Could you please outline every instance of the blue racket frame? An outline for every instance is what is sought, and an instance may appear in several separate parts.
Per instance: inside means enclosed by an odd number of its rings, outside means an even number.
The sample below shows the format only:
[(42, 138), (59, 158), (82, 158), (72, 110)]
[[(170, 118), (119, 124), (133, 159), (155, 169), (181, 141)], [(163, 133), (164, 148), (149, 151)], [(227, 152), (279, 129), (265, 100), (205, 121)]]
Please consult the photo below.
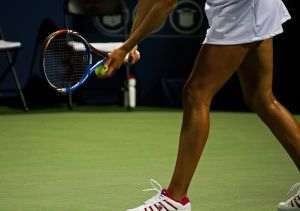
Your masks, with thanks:
[(95, 49), (77, 32), (70, 30), (66, 29), (62, 29), (55, 32), (50, 35), (49, 35), (44, 44), (44, 46), (48, 46), (50, 42), (56, 35), (64, 33), (70, 33), (75, 35), (82, 40), (82, 42), (85, 46), (87, 51), (87, 55), (89, 55), (89, 60), (90, 64), (84, 71), (84, 73), (80, 80), (75, 84), (70, 87), (60, 88), (57, 87), (53, 84), (49, 80), (46, 73), (45, 74), (45, 69), (44, 60), (43, 62), (44, 70), (44, 74), (50, 86), (57, 90), (59, 92), (66, 94), (70, 94), (72, 93), (81, 87), (95, 71), (96, 69), (97, 68), (103, 65), (105, 65), (106, 61), (106, 57), (96, 63), (92, 64), (93, 57), (92, 56), (92, 52), (99, 54), (97, 55), (105, 56), (106, 53), (102, 52), (99, 51)]
[(67, 88), (56, 89), (58, 90), (56, 91), (62, 92), (68, 94), (72, 93), (81, 87), (94, 72), (95, 72), (96, 68), (101, 67), (99, 66), (105, 65), (106, 61), (106, 59), (102, 59), (93, 65), (86, 68), (85, 73), (81, 79), (79, 79), (81, 80), (72, 86)]

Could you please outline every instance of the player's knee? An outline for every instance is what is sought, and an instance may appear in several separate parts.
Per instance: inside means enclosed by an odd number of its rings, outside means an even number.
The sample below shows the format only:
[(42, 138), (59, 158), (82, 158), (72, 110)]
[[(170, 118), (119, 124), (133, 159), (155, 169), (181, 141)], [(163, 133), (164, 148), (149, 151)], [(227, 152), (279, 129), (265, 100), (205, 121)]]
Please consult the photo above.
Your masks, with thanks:
[(198, 108), (202, 106), (209, 106), (210, 102), (207, 91), (205, 89), (201, 89), (201, 88), (190, 83), (188, 83), (184, 86), (182, 98), (183, 98), (183, 106), (186, 107), (193, 107)]
[(270, 93), (253, 93), (244, 95), (245, 102), (248, 107), (252, 110), (257, 113), (261, 113), (261, 112), (271, 108), (276, 104), (276, 100), (272, 92), (268, 92)]

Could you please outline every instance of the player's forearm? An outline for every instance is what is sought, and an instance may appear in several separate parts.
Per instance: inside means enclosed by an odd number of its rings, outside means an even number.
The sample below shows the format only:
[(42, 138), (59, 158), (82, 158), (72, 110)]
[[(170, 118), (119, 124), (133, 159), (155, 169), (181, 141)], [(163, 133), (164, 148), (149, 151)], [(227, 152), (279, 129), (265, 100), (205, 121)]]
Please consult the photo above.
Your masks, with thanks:
[(153, 7), (154, 6), (156, 2), (160, 1), (162, 0), (138, 0), (137, 8), (133, 24), (131, 29), (131, 33), (133, 33), (140, 25), (145, 18), (146, 16)]
[(151, 1), (153, 5), (152, 7), (144, 17), (143, 20), (140, 20), (140, 24), (136, 23), (135, 28), (128, 39), (124, 44), (122, 48), (128, 52), (132, 49), (142, 40), (153, 31), (159, 27), (163, 23), (170, 13), (174, 8), (176, 4), (176, 0), (166, 0), (154, 1), (154, 4), (152, 0), (147, 0), (148, 2)]

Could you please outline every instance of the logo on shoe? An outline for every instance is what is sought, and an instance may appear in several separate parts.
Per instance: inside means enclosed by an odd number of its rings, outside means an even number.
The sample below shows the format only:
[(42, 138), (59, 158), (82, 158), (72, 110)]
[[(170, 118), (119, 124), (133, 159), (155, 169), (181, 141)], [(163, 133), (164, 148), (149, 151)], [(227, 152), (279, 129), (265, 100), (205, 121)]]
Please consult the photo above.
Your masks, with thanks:
[(156, 207), (158, 211), (160, 211), (164, 209), (164, 207), (160, 205), (155, 205), (155, 207)]

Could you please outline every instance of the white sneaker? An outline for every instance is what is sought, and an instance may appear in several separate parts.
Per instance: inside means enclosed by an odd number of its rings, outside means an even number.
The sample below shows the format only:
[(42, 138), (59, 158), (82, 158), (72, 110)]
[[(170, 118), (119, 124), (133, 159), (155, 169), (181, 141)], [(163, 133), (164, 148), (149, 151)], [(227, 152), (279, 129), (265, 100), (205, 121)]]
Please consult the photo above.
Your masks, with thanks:
[(178, 202), (168, 197), (168, 192), (164, 189), (162, 189), (161, 185), (157, 182), (155, 180), (151, 179), (150, 181), (152, 188), (144, 190), (145, 191), (151, 191), (153, 190), (159, 193), (156, 195), (148, 200), (142, 205), (136, 208), (132, 209), (128, 209), (127, 211), (191, 211), (191, 204), (188, 198), (184, 197)]
[(300, 183), (296, 183), (291, 189), (288, 194), (288, 200), (284, 202), (279, 203), (278, 207), (278, 211), (300, 211)]

